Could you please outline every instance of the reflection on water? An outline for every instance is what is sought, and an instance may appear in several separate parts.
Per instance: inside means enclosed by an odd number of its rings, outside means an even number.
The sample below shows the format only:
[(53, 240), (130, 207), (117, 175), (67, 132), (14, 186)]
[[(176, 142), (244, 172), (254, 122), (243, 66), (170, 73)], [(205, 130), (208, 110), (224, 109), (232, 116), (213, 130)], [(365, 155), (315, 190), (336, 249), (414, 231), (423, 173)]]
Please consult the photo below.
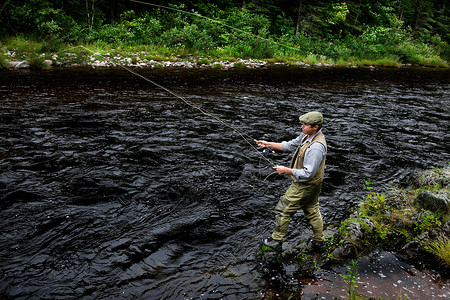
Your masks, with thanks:
[[(286, 177), (270, 176), (272, 168), (235, 132), (148, 83), (126, 72), (115, 70), (55, 70), (38, 72), (0, 71), (1, 120), (0, 124), (1, 262), (0, 295), (11, 298), (179, 298), (255, 298), (280, 285), (286, 292), (302, 291), (303, 285), (296, 276), (296, 266), (283, 263), (280, 272), (284, 275), (272, 282), (260, 269), (256, 258), (259, 236), (273, 228), (273, 207), (289, 183)], [(298, 115), (311, 110), (321, 110), (327, 119), (324, 129), (329, 147), (326, 175), (321, 203), (325, 224), (333, 224), (341, 220), (361, 198), (363, 179), (371, 179), (376, 189), (382, 191), (395, 180), (405, 181), (412, 172), (447, 163), (450, 159), (449, 146), (449, 71), (387, 70), (303, 70), (286, 68), (254, 71), (198, 71), (163, 70), (141, 71), (146, 75), (207, 110), (254, 138), (270, 140), (289, 140), (299, 133)], [(407, 280), (394, 278), (368, 264), (367, 269), (376, 271), (377, 284), (370, 278), (360, 280), (377, 286), (388, 285), (394, 298)], [(288, 248), (309, 237), (310, 228), (300, 215), (293, 222)], [(339, 282), (339, 273), (318, 274), (303, 291), (307, 296), (314, 287), (323, 292), (327, 282)], [(438, 297), (449, 282), (442, 279), (422, 283), (430, 290), (425, 294), (408, 294)], [(402, 276), (434, 274), (405, 265)], [(276, 164), (288, 164), (290, 154), (279, 153), (270, 157)]]

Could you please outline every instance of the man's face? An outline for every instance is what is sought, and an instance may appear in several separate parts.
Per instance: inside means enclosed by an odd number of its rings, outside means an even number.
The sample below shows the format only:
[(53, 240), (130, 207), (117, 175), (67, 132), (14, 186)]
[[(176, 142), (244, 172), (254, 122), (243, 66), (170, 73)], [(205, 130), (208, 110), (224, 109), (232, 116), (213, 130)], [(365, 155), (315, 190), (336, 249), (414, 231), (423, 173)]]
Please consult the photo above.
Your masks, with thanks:
[(303, 124), (302, 125), (302, 132), (307, 135), (310, 136), (314, 134), (316, 130), (315, 130), (317, 125)]

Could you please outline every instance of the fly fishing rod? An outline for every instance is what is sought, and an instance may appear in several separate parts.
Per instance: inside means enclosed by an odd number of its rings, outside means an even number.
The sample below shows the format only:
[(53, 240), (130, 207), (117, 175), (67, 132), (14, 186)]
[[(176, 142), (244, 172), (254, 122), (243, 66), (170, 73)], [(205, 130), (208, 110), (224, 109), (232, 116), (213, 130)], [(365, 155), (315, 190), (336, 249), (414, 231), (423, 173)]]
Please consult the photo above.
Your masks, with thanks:
[[(265, 147), (261, 153), (252, 143), (258, 141), (217, 116), (209, 112), (197, 105), (189, 101), (171, 90), (140, 74), (120, 63), (114, 62), (113, 59), (104, 56), (100, 54), (105, 59), (111, 61), (120, 67), (133, 74), (158, 87), (177, 98), (183, 101), (187, 105), (196, 109), (205, 115), (216, 120), (233, 130), (254, 150), (267, 162), (273, 167), (277, 166), (269, 158), (270, 154), (274, 153), (274, 151)], [(223, 22), (204, 16), (198, 13), (190, 12), (179, 9), (153, 3), (135, 0), (129, 0), (132, 2), (179, 12), (181, 13), (193, 15), (193, 16), (203, 18), (207, 20), (246, 34), (252, 35), (267, 42), (298, 51), (299, 49), (285, 44), (279, 43), (270, 39), (254, 34), (227, 24)], [(82, 48), (93, 54), (93, 51), (81, 45)], [(267, 179), (271, 175), (271, 174), (265, 178)]]
[[(116, 62), (112, 59), (104, 56), (100, 54), (104, 59), (109, 60), (125, 70), (160, 88), (168, 93), (181, 100), (187, 105), (198, 110), (204, 115), (212, 118), (218, 121), (222, 124), (233, 130), (243, 139), (266, 161), (273, 167), (277, 166), (268, 158), (268, 157), (271, 152), (270, 150), (266, 148), (261, 152), (251, 143), (257, 141), (249, 135), (243, 132), (234, 126), (225, 121), (219, 117), (209, 112), (197, 105), (189, 101), (183, 97), (177, 94), (171, 90), (142, 75), (127, 67), (122, 64)], [(80, 47), (93, 54), (95, 54), (95, 52), (82, 45), (78, 47)]]

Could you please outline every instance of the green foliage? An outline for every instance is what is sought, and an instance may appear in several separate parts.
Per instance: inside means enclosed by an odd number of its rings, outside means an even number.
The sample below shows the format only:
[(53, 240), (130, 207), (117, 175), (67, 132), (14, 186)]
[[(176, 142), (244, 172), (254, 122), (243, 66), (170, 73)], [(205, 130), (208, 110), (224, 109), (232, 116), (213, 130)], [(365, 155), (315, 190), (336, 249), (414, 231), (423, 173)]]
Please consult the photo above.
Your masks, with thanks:
[(104, 42), (108, 44), (117, 45), (122, 44), (127, 45), (131, 44), (128, 42), (134, 38), (134, 34), (128, 30), (126, 26), (122, 24), (112, 25), (113, 24), (108, 24), (103, 26), (96, 31), (92, 31), (87, 37), (88, 42), (96, 41), (100, 41)]
[(121, 15), (121, 21), (120, 26), (122, 26), (124, 31), (129, 32), (130, 37), (128, 43), (136, 45), (139, 44), (151, 44), (162, 32), (163, 28), (160, 21), (156, 18), (146, 13), (139, 17), (136, 16), (134, 10), (126, 11)]
[(336, 25), (345, 21), (347, 16), (349, 12), (349, 10), (346, 2), (341, 2), (343, 3), (331, 3), (331, 9), (328, 10), (327, 15), (327, 22), (331, 25)]
[(44, 61), (45, 59), (41, 56), (33, 56), (32, 58), (28, 60), (28, 62), (30, 66), (31, 69), (41, 70), (42, 69), (46, 66)]
[(36, 55), (41, 50), (42, 44), (34, 41), (28, 38), (21, 36), (14, 38), (7, 38), (2, 41), (2, 45), (6, 48), (10, 50), (15, 52), (15, 58), (20, 60), (29, 58), (31, 56)]
[(45, 41), (42, 45), (40, 49), (40, 52), (45, 53), (49, 53), (47, 52), (54, 53), (58, 52), (61, 50), (66, 46), (56, 40), (48, 40), (50, 41)]
[(211, 62), (206, 58), (201, 58), (197, 60), (197, 63), (200, 64), (208, 64)]
[(371, 190), (374, 188), (372, 187), (371, 186), (372, 182), (369, 180), (364, 180), (364, 189), (367, 190)]
[(374, 216), (378, 219), (383, 219), (385, 213), (390, 207), (387, 205), (386, 198), (385, 194), (381, 194), (372, 192), (368, 194), (367, 194), (364, 202), (360, 203), (360, 215), (367, 216)]
[(208, 34), (206, 30), (199, 30), (198, 26), (194, 24), (185, 26), (181, 29), (176, 28), (172, 28), (169, 30), (164, 32), (160, 40), (165, 44), (169, 46), (173, 46), (185, 48), (190, 49), (200, 49), (205, 50), (214, 48), (216, 45), (212, 38)]
[(357, 260), (352, 260), (352, 264), (351, 266), (347, 266), (347, 270), (346, 274), (341, 276), (345, 279), (344, 280), (348, 286), (347, 292), (348, 294), (348, 299), (360, 299), (360, 296), (358, 292), (358, 282), (359, 278), (358, 273), (359, 265), (358, 267), (359, 261)]
[(263, 245), (259, 248), (261, 249), (257, 252), (256, 257), (260, 257), (264, 255), (265, 253), (269, 252), (273, 252), (272, 248), (270, 248), (270, 247), (266, 245)]
[(0, 69), (6, 68), (7, 64), (5, 58), (2, 56), (0, 56)]
[(419, 217), (415, 224), (414, 225), (414, 231), (415, 231), (417, 235), (419, 235), (427, 231), (429, 231), (433, 229), (442, 225), (441, 221), (433, 214), (429, 211), (424, 211)]
[(245, 68), (245, 65), (241, 62), (236, 62), (232, 65), (236, 68)]
[(72, 17), (68, 16), (64, 10), (60, 8), (55, 8), (49, 1), (31, 0), (24, 3), (23, 5), (15, 6), (11, 9), (9, 14), (11, 23), (15, 25), (13, 29), (16, 32), (24, 32), (22, 33), (31, 32), (37, 34), (42, 37), (59, 37), (64, 34), (70, 36), (71, 28), (77, 24)]
[(449, 10), (444, 1), (347, 1), (311, 1), (293, 2), (273, 0), (269, 1), (251, 1), (243, 6), (239, 1), (225, 0), (212, 3), (203, 0), (195, 1), (178, 1), (176, 5), (169, 4), (174, 10), (153, 7), (148, 5), (123, 2), (118, 7), (105, 0), (87, 1), (65, 1), (32, 0), (28, 1), (15, 1), (14, 5), (5, 5), (0, 13), (0, 34), (13, 36), (23, 34), (29, 38), (35, 38), (43, 43), (42, 52), (56, 52), (60, 50), (62, 43), (87, 43), (108, 46), (112, 48), (151, 45), (164, 51), (184, 55), (191, 53), (202, 56), (224, 56), (244, 58), (267, 59), (279, 58), (312, 63), (336, 63), (340, 65), (382, 65), (395, 67), (402, 63), (447, 67), (450, 55)]

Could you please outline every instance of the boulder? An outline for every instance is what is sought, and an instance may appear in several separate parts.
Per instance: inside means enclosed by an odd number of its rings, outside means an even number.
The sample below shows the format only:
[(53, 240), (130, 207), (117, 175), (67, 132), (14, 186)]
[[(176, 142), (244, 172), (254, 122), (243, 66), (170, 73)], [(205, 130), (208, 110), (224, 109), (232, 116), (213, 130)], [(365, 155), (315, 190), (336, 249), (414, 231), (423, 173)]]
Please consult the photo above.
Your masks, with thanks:
[(437, 184), (445, 188), (450, 185), (450, 168), (448, 165), (447, 167), (428, 170), (413, 175), (411, 179), (412, 184), (417, 187), (431, 186)]
[(8, 64), (9, 67), (12, 68), (19, 69), (28, 68), (30, 67), (28, 63), (25, 61), (10, 61)]
[(331, 255), (337, 260), (342, 260), (356, 257), (357, 253), (358, 253), (357, 248), (355, 245), (348, 241), (344, 241), (344, 242), (332, 251)]
[(420, 193), (413, 201), (414, 205), (418, 206), (424, 209), (429, 210), (434, 212), (438, 211), (445, 212), (449, 211), (450, 207), (450, 198), (448, 192), (444, 190), (433, 192), (425, 190)]
[(435, 256), (429, 252), (426, 248), (429, 243), (449, 236), (450, 234), (450, 220), (442, 226), (431, 231), (425, 232), (415, 239), (406, 244), (398, 253), (401, 258), (405, 260), (419, 262), (427, 262), (431, 264), (436, 261)]
[(386, 194), (386, 201), (392, 208), (397, 209), (402, 209), (410, 207), (410, 205), (408, 197), (406, 193), (402, 192), (403, 191), (397, 188), (389, 188)]
[(348, 224), (346, 228), (348, 232), (349, 236), (350, 239), (354, 241), (358, 241), (359, 239), (363, 237), (363, 233), (361, 224), (358, 222), (352, 222)]

